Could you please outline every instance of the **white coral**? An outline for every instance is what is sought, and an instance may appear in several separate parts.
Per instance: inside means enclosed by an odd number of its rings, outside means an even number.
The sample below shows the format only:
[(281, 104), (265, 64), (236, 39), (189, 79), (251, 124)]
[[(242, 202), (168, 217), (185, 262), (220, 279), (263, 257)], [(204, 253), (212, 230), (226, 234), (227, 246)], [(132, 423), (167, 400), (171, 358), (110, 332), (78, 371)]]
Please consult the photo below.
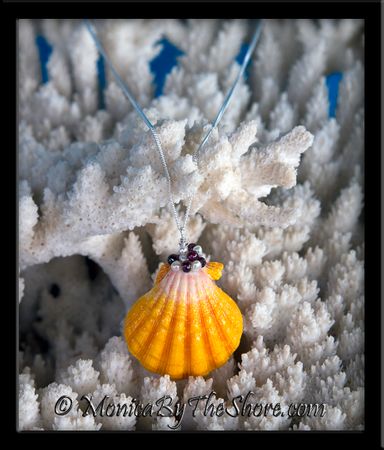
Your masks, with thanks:
[(96, 387), (98, 382), (99, 377), (99, 373), (92, 367), (92, 361), (79, 359), (74, 366), (70, 366), (65, 373), (62, 374), (60, 378), (61, 383), (65, 384), (71, 387), (74, 391), (78, 393), (80, 399), (84, 395), (91, 393)]
[(20, 374), (19, 379), (19, 430), (29, 430), (39, 426), (40, 420), (40, 408), (38, 400), (38, 396), (35, 391), (35, 386), (34, 379), (32, 378), (29, 370), (24, 370), (24, 373)]
[[(40, 399), (42, 422), (44, 429), (52, 429), (55, 424), (55, 420), (62, 417), (71, 418), (76, 418), (78, 413), (78, 394), (74, 392), (70, 386), (55, 383), (51, 383), (45, 388), (41, 390)], [(57, 416), (56, 411), (60, 412), (65, 411), (69, 404), (73, 405), (72, 406), (68, 414)], [(63, 397), (65, 397), (61, 404), (60, 399)], [(58, 403), (57, 409), (55, 407)]]
[(101, 424), (97, 424), (92, 416), (89, 415), (84, 417), (80, 411), (76, 416), (64, 416), (54, 417), (53, 430), (64, 431), (74, 430), (87, 431), (96, 431), (101, 428)]
[(134, 392), (134, 381), (133, 379), (134, 375), (131, 358), (128, 352), (125, 342), (119, 337), (112, 337), (107, 343), (100, 355), (100, 379), (102, 383), (107, 383), (114, 384), (118, 392)]

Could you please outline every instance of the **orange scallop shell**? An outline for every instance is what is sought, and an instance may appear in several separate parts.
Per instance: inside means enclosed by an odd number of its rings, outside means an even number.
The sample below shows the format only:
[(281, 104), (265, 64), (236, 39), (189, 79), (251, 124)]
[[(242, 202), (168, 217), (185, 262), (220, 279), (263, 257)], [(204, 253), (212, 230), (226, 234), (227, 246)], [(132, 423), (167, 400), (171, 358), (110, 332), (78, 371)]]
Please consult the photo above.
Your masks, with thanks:
[(173, 272), (168, 264), (162, 264), (152, 289), (136, 301), (126, 316), (124, 324), (124, 334), (129, 350), (147, 370), (160, 374), (168, 374), (174, 379), (181, 379), (190, 376), (203, 376), (224, 364), (238, 347), (243, 329), (242, 314), (234, 301), (216, 285), (215, 280), (220, 279), (223, 263), (211, 262), (197, 272)]

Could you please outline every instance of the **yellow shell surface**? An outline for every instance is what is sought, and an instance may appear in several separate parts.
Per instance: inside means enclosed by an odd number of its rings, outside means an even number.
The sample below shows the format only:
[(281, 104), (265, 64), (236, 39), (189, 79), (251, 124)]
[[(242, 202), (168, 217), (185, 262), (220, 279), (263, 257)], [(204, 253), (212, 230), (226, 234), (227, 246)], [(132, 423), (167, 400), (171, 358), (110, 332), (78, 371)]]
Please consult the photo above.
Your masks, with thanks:
[(181, 379), (190, 376), (203, 376), (224, 364), (239, 345), (243, 327), (242, 314), (234, 301), (216, 285), (215, 280), (220, 278), (223, 264), (211, 262), (197, 272), (172, 272), (168, 264), (163, 264), (159, 271), (153, 288), (136, 301), (126, 316), (124, 324), (124, 334), (129, 350), (147, 370), (161, 374), (168, 374), (174, 379)]

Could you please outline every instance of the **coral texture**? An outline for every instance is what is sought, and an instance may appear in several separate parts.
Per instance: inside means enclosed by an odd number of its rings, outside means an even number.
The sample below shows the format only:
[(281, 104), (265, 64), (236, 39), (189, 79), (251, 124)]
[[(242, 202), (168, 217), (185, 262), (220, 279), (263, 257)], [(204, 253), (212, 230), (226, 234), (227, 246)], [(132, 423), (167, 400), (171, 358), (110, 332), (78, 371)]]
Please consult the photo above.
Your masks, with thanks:
[[(99, 103), (98, 53), (81, 20), (19, 20), (19, 296), (20, 334), (19, 429), (24, 430), (351, 430), (364, 429), (364, 334), (363, 147), (364, 125), (363, 92), (363, 23), (359, 20), (266, 20), (247, 78), (242, 79), (224, 118), (203, 149), (197, 170), (191, 156), (215, 116), (240, 67), (236, 59), (243, 42), (249, 40), (255, 24), (242, 20), (102, 20), (95, 22), (107, 52), (151, 120), (156, 124), (174, 183), (173, 187), (180, 214), (189, 193), (195, 193), (188, 233), (190, 241), (199, 242), (213, 261), (222, 261), (225, 266), (219, 285), (236, 301), (244, 317), (244, 334), (239, 348), (225, 365), (206, 376), (176, 381), (147, 372), (128, 351), (122, 336), (122, 320), (133, 302), (151, 288), (160, 262), (177, 248), (178, 234), (168, 207), (167, 184), (152, 136), (120, 91), (107, 68), (103, 105)], [(205, 402), (187, 403), (190, 398), (209, 395), (210, 411), (233, 407), (232, 398), (252, 392), (251, 403), (278, 404), (284, 412), (293, 404), (325, 404), (326, 413), (322, 416), (304, 415), (207, 414)], [(162, 36), (185, 52), (167, 77), (162, 95), (154, 98), (154, 82), (149, 63), (160, 53)], [(53, 48), (47, 64), (48, 82), (42, 83), (38, 48), (34, 43), (37, 35), (44, 35)], [(327, 75), (342, 72), (335, 116), (330, 114)], [(73, 407), (67, 415), (55, 414), (56, 401), (64, 395)], [(144, 405), (155, 405), (163, 400), (163, 415), (146, 410)], [(105, 414), (84, 414), (90, 407), (84, 395)], [(126, 404), (133, 414), (115, 414)], [(173, 409), (164, 407), (171, 396)]]

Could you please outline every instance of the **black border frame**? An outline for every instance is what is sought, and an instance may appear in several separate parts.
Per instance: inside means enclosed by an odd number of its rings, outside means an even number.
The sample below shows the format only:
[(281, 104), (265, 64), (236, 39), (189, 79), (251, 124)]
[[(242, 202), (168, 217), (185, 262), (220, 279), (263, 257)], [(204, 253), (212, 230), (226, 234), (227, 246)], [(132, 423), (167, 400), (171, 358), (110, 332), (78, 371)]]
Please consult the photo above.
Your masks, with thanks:
[[(96, 17), (148, 17), (165, 18), (210, 17), (319, 18), (364, 18), (365, 22), (365, 179), (365, 212), (366, 228), (366, 247), (365, 294), (366, 332), (365, 347), (366, 355), (365, 430), (361, 432), (348, 431), (272, 432), (244, 432), (240, 431), (212, 433), (216, 436), (232, 434), (236, 436), (247, 434), (257, 443), (276, 443), (275, 438), (294, 439), (296, 444), (312, 444), (314, 439), (319, 442), (326, 439), (338, 446), (351, 444), (364, 445), (369, 437), (372, 447), (380, 447), (380, 407), (381, 393), (380, 351), (381, 347), (380, 324), (380, 254), (381, 232), (380, 211), (381, 202), (380, 187), (380, 108), (381, 76), (380, 57), (381, 45), (380, 34), (381, 26), (380, 17), (380, 2), (305, 2), (220, 2), (220, 6), (214, 3), (170, 2), (154, 3), (144, 2), (92, 2), (92, 8), (88, 2), (50, 2), (46, 0), (39, 2), (20, 2), (16, 0), (3, 3), (2, 27), (6, 66), (4, 90), (7, 97), (5, 115), (6, 123), (4, 129), (8, 144), (3, 149), (4, 155), (10, 158), (10, 163), (17, 167), (17, 152), (13, 153), (17, 146), (16, 93), (16, 20), (20, 18), (48, 18), (55, 17), (78, 18), (89, 16)], [(16, 354), (6, 338), (5, 345), (15, 366), (11, 364), (10, 385), (15, 386), (15, 391), (8, 390), (12, 398), (8, 404), (16, 407), (14, 393), (18, 390), (15, 381)], [(14, 417), (11, 412), (7, 411), (7, 430), (15, 430), (17, 437), (49, 435), (58, 432), (17, 432)], [(73, 434), (77, 436), (95, 434), (99, 435), (116, 433), (102, 430), (97, 432), (61, 432), (62, 435)], [(6, 280), (15, 280), (14, 266), (17, 280), (17, 253), (10, 253), (15, 256), (15, 266), (6, 264), (11, 272)], [(6, 317), (14, 316), (16, 312), (10, 299), (5, 298), (4, 302), (10, 310)], [(10, 176), (12, 185), (16, 187), (16, 171), (6, 170), (5, 175)], [(191, 434), (188, 430), (176, 433), (149, 432), (154, 435), (165, 433), (169, 436)], [(11, 210), (15, 207), (15, 216), (17, 221), (17, 188), (14, 202), (10, 201)], [(17, 227), (7, 222), (9, 229), (7, 234), (12, 236)], [(142, 432), (126, 432), (133, 436)], [(11, 196), (5, 194), (5, 199), (10, 200)], [(200, 432), (205, 435), (213, 434), (209, 432)], [(4, 192), (8, 193), (8, 184)], [(17, 232), (15, 238), (17, 249)]]

